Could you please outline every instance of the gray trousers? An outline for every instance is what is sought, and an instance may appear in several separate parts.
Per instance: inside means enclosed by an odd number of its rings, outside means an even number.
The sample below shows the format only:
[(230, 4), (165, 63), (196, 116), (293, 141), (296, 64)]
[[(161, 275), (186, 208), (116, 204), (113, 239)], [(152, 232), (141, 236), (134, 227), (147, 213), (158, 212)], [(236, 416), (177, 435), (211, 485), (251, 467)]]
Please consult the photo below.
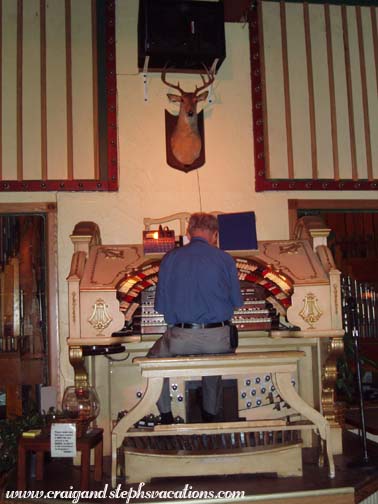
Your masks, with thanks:
[[(146, 357), (172, 357), (184, 355), (218, 354), (227, 353), (233, 353), (234, 351), (230, 346), (230, 329), (227, 325), (223, 327), (204, 329), (186, 329), (174, 327), (168, 328), (162, 337), (157, 340), (148, 353)], [(222, 392), (221, 383), (221, 376), (202, 377), (202, 406), (204, 410), (211, 414), (216, 415), (221, 407)], [(165, 378), (162, 392), (157, 404), (160, 413), (168, 413), (171, 409), (171, 404), (169, 384), (169, 379)]]

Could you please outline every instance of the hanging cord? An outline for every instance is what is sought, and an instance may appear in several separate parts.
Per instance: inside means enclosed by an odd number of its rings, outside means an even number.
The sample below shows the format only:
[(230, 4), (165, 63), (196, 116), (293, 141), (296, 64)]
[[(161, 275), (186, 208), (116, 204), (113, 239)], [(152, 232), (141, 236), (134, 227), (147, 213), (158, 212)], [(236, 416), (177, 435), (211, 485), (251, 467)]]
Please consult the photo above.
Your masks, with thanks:
[(198, 169), (196, 170), (197, 174), (197, 178), (198, 188), (199, 198), (200, 212), (202, 212), (202, 202), (201, 191), (199, 177), (199, 171)]

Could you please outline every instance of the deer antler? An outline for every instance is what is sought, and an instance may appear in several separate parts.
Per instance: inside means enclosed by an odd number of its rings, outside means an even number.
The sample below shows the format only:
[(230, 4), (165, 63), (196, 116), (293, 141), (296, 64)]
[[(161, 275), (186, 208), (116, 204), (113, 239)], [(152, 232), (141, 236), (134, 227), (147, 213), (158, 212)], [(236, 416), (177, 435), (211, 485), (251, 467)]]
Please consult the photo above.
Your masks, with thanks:
[(209, 72), (208, 68), (203, 63), (204, 68), (205, 68), (208, 79), (207, 82), (203, 74), (200, 74), (201, 78), (203, 82), (203, 85), (198, 87), (196, 85), (195, 94), (196, 96), (198, 92), (208, 87), (214, 82), (215, 78), (215, 73), (213, 72)]
[(172, 84), (167, 81), (165, 75), (166, 77), (166, 70), (164, 67), (163, 73), (162, 71), (161, 78), (162, 82), (168, 86), (178, 90), (182, 95), (184, 92), (182, 88), (181, 89), (180, 84), (178, 81), (177, 85)]

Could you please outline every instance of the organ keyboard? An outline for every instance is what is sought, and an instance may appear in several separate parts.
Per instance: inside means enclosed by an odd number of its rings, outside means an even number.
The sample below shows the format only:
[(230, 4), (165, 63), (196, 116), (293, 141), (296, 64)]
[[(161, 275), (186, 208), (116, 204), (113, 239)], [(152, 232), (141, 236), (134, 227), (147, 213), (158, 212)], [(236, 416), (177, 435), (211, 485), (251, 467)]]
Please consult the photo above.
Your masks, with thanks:
[[(271, 303), (262, 298), (263, 294), (258, 288), (245, 287), (241, 289), (244, 302), (241, 308), (235, 310), (232, 322), (237, 326), (239, 331), (253, 331), (262, 330), (267, 331), (280, 328), (279, 315)], [(135, 334), (161, 334), (165, 332), (167, 325), (162, 315), (155, 311), (154, 306), (156, 287), (152, 286), (141, 292), (139, 299), (140, 304), (134, 313), (132, 323), (127, 325), (126, 330), (131, 331)], [(117, 331), (117, 335), (121, 334)]]
[(236, 310), (232, 319), (232, 322), (237, 326), (239, 331), (246, 331), (250, 330), (255, 331), (262, 330), (267, 331), (279, 328), (279, 315), (273, 305), (266, 300), (260, 289), (248, 287), (246, 287), (241, 289), (244, 303), (242, 307)]

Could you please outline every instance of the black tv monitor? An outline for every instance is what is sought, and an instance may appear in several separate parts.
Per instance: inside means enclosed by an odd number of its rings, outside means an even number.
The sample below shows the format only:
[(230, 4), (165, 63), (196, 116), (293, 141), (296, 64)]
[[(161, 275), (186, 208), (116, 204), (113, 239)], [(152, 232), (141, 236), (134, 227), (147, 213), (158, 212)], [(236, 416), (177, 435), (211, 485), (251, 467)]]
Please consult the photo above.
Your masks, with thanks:
[(210, 70), (215, 60), (217, 62), (215, 70), (218, 70), (226, 56), (225, 43), (224, 16), (223, 2), (186, 0), (140, 0), (139, 5), (138, 28), (138, 66), (142, 71), (148, 56), (148, 71), (161, 71), (166, 65), (170, 72), (184, 71), (196, 73), (204, 70), (203, 64)]

